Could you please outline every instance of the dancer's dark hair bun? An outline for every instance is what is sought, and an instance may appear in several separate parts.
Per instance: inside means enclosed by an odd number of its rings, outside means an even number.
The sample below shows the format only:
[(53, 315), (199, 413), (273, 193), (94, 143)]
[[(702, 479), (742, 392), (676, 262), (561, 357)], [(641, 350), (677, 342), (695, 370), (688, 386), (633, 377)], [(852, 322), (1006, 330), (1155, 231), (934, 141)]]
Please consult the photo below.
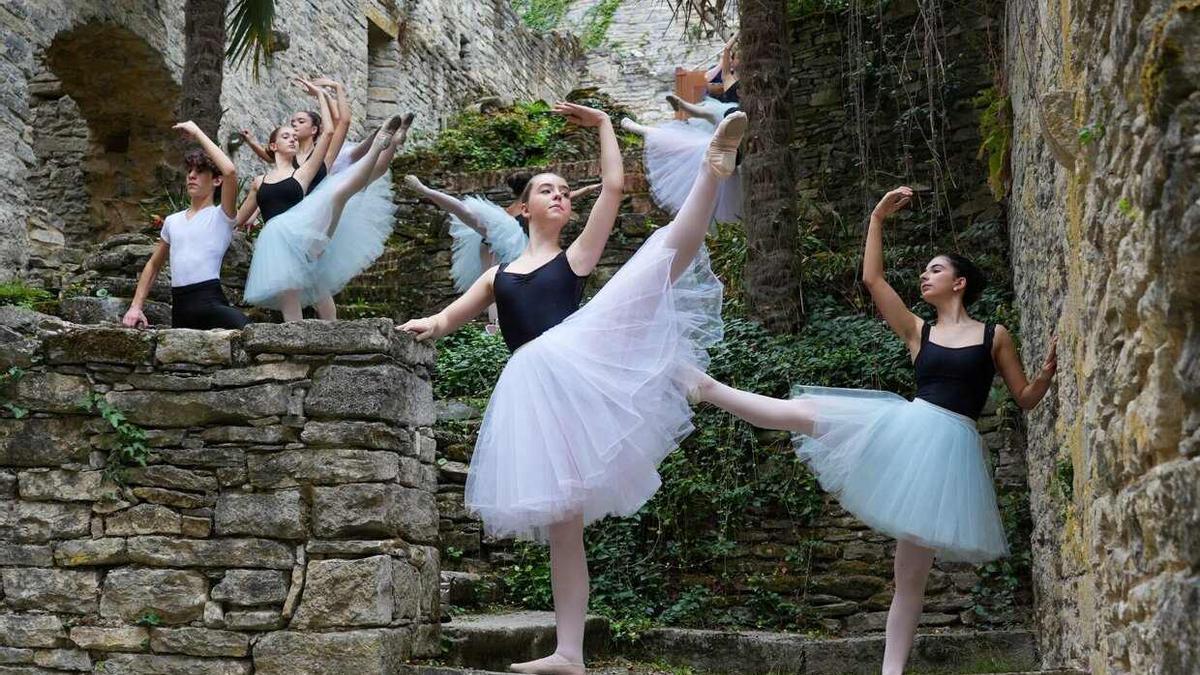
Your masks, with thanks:
[(987, 284), (987, 277), (979, 267), (969, 259), (956, 253), (944, 253), (940, 255), (949, 260), (957, 275), (966, 279), (966, 286), (963, 298), (964, 306), (969, 306), (980, 297)]
[(526, 187), (534, 174), (529, 171), (518, 171), (510, 174), (505, 180), (514, 196), (521, 196), (525, 191)]

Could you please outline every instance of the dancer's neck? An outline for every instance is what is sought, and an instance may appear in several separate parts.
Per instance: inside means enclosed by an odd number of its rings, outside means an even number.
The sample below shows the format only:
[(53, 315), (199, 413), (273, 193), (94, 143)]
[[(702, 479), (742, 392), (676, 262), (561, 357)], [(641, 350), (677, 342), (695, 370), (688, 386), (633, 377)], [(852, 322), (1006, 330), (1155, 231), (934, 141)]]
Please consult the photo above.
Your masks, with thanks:
[(190, 205), (186, 212), (189, 216), (193, 215), (203, 209), (213, 205), (214, 201), (212, 195), (209, 195), (204, 197), (192, 197), (190, 201)]
[(936, 306), (936, 321), (939, 326), (953, 326), (966, 324), (974, 321), (960, 301), (954, 301), (943, 306)]

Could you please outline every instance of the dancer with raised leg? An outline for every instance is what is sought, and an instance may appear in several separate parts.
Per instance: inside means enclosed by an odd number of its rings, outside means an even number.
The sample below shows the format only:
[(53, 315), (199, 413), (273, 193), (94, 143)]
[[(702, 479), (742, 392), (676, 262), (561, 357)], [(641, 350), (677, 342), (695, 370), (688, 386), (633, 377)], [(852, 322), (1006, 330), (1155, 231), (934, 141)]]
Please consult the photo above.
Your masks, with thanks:
[(691, 399), (711, 403), (759, 427), (797, 432), (797, 454), (809, 464), (824, 489), (835, 495), (843, 507), (869, 526), (898, 539), (894, 563), (895, 589), (887, 621), (883, 674), (902, 674), (920, 617), (926, 581), (935, 557), (951, 561), (987, 562), (1009, 553), (985, 452), (975, 424), (987, 400), (994, 375), (999, 372), (1018, 406), (1027, 410), (1041, 402), (1057, 369), (1056, 340), (1051, 338), (1044, 363), (1032, 382), (1026, 378), (1013, 337), (1003, 326), (975, 321), (966, 309), (984, 290), (984, 274), (967, 259), (955, 254), (937, 255), (920, 275), (920, 296), (937, 310), (936, 322), (927, 322), (911, 312), (884, 277), (882, 228), (885, 220), (912, 200), (912, 190), (904, 186), (886, 194), (872, 212), (866, 243), (863, 278), (875, 304), (893, 331), (903, 340), (913, 361), (918, 389), (913, 402), (888, 392), (798, 386), (792, 400), (776, 399), (734, 389), (702, 374)]
[(559, 233), (571, 215), (570, 188), (560, 176), (544, 173), (532, 178), (521, 200), (530, 231), (530, 245), (516, 261), (490, 269), (458, 300), (434, 316), (408, 322), (400, 327), (426, 341), (458, 329), (495, 299), (504, 338), (512, 353), (489, 401), (471, 463), (465, 495), (466, 506), (480, 514), (488, 534), (549, 541), (558, 648), (550, 656), (510, 666), (515, 672), (576, 675), (584, 673), (583, 643), (589, 584), (583, 540), (584, 525), (609, 515), (625, 516), (636, 512), (660, 487), (657, 465), (692, 429), (686, 391), (707, 364), (706, 348), (721, 338), (721, 285), (700, 253), (720, 182), (733, 171), (736, 149), (747, 122), (741, 113), (726, 118), (716, 135), (689, 198), (672, 223), (656, 232), (584, 307), (577, 311), (585, 278), (599, 260), (621, 204), (622, 160), (611, 122), (602, 111), (561, 103), (554, 108), (580, 125), (600, 128), (602, 188), (581, 234), (565, 251), (559, 247)]

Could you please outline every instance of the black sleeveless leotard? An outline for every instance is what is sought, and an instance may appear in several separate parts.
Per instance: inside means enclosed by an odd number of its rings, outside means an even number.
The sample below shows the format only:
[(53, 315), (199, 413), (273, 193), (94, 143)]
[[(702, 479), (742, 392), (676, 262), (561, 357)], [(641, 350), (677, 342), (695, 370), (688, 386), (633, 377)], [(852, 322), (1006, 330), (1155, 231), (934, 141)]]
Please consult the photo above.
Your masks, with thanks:
[[(325, 164), (322, 161), (313, 179), (305, 192), (305, 195), (310, 194), (317, 186), (328, 174)], [(298, 169), (300, 165), (297, 158), (293, 158), (293, 166)]]
[(527, 273), (506, 272), (507, 263), (499, 265), (493, 287), (499, 322), (504, 339), (510, 351), (514, 351), (564, 320), (579, 307), (586, 277), (577, 275), (571, 268), (565, 251), (561, 251), (554, 259)]
[(914, 362), (917, 390), (916, 397), (973, 419), (978, 419), (986, 403), (995, 371), (992, 352), (995, 325), (986, 323), (983, 343), (959, 348), (945, 347), (929, 341), (931, 324), (927, 321), (922, 328), (920, 349)]
[(286, 211), (301, 201), (305, 195), (303, 187), (293, 176), (289, 176), (287, 179), (273, 183), (268, 183), (264, 180), (258, 189), (257, 202), (264, 221), (268, 222), (276, 216)]

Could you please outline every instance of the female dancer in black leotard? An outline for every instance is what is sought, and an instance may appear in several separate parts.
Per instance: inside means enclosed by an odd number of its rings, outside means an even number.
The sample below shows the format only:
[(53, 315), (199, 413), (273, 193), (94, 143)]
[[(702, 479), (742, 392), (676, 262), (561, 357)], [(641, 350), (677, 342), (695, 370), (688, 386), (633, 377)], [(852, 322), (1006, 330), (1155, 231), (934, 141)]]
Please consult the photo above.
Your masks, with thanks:
[(600, 128), (602, 188), (582, 233), (565, 251), (558, 245), (560, 231), (571, 215), (570, 188), (562, 178), (551, 173), (532, 177), (521, 199), (530, 230), (530, 245), (515, 261), (487, 271), (463, 296), (437, 315), (408, 322), (400, 327), (424, 339), (438, 338), (465, 324), (495, 299), (502, 331), (512, 353), (489, 402), (471, 463), (465, 502), (480, 515), (488, 534), (546, 540), (550, 542), (552, 587), (557, 625), (557, 650), (548, 657), (511, 666), (518, 672), (578, 675), (584, 672), (582, 647), (589, 581), (583, 543), (584, 525), (610, 514), (630, 515), (658, 490), (658, 464), (691, 429), (686, 390), (707, 364), (705, 347), (721, 337), (721, 287), (700, 251), (720, 182), (732, 172), (735, 152), (747, 122), (741, 113), (727, 118), (717, 133), (689, 198), (672, 223), (655, 233), (586, 306), (577, 311), (584, 279), (598, 263), (621, 202), (622, 160), (610, 119), (599, 110), (559, 103), (554, 109), (580, 125)]
[(937, 322), (929, 324), (911, 312), (883, 275), (882, 230), (884, 219), (910, 203), (912, 190), (904, 187), (889, 192), (873, 210), (868, 231), (863, 277), (875, 304), (894, 332), (904, 341), (914, 362), (918, 391), (913, 402), (888, 392), (798, 387), (795, 399), (781, 400), (733, 389), (705, 375), (691, 396), (729, 411), (756, 426), (797, 432), (799, 456), (808, 462), (824, 488), (838, 497), (841, 505), (871, 527), (897, 538), (894, 568), (895, 591), (888, 617), (883, 674), (902, 674), (920, 615), (926, 579), (934, 558), (981, 562), (1000, 557), (1008, 552), (983, 447), (974, 422), (984, 407), (994, 374), (998, 371), (1019, 407), (1029, 410), (1042, 400), (1057, 368), (1055, 340), (1051, 339), (1044, 365), (1033, 381), (1027, 381), (1011, 334), (1002, 326), (974, 321), (965, 309), (983, 290), (984, 276), (969, 260), (954, 254), (939, 255), (930, 261), (919, 278), (922, 298), (937, 309)]

